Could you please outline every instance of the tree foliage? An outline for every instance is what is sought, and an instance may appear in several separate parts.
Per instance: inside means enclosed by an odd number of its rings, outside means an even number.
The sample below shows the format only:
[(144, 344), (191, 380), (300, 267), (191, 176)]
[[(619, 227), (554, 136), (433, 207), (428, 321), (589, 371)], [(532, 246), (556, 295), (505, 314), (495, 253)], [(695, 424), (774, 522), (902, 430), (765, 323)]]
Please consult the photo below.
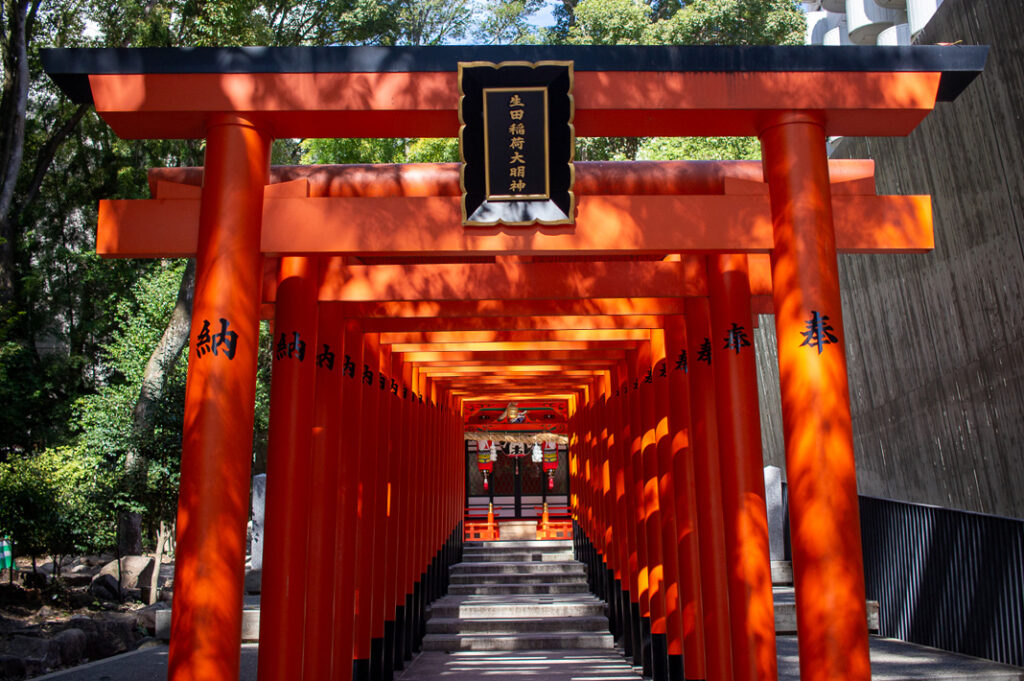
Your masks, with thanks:
[[(715, 45), (769, 45), (802, 44), (806, 19), (796, 0), (664, 0), (649, 2), (642, 0), (565, 0), (556, 12), (557, 23), (550, 35), (552, 42), (575, 44)], [(756, 159), (760, 157), (760, 146), (754, 138), (590, 138), (578, 141), (577, 155), (580, 160)]]
[(12, 537), (16, 552), (34, 557), (47, 554), (57, 556), (89, 551), (110, 545), (112, 524), (103, 521), (110, 513), (105, 501), (109, 498), (108, 477), (105, 473), (106, 462), (101, 458), (60, 446), (22, 459), (0, 464), (0, 534)]

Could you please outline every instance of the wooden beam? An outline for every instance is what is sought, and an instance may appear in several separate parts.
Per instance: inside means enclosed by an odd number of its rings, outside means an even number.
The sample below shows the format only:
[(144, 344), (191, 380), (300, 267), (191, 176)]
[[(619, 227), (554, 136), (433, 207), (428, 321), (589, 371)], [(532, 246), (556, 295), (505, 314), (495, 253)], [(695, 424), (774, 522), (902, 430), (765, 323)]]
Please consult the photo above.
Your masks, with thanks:
[(684, 314), (684, 298), (597, 298), (569, 300), (489, 300), (467, 301), (402, 301), (375, 303), (337, 303), (346, 318), (363, 319), (373, 317), (488, 317), (573, 315), (659, 315)]
[[(701, 296), (707, 293), (703, 263), (696, 263), (690, 258), (682, 262), (597, 262), (533, 263), (500, 257), (493, 264), (357, 265), (339, 267), (321, 279), (319, 297), (320, 301), (503, 300), (535, 300), (626, 297), (651, 298), (672, 294), (678, 296)], [(264, 302), (272, 302), (276, 287), (264, 286)], [(769, 295), (770, 286), (757, 294)]]
[(415, 363), (438, 362), (471, 362), (477, 360), (495, 360), (505, 364), (549, 362), (565, 363), (580, 359), (602, 360), (612, 363), (625, 357), (625, 350), (589, 350), (584, 358), (579, 350), (520, 351), (489, 352), (483, 351), (443, 352), (437, 350), (405, 353), (404, 357), (406, 361)]
[(663, 328), (664, 321), (661, 315), (638, 314), (630, 315), (583, 315), (577, 314), (553, 315), (539, 314), (532, 316), (444, 317), (389, 317), (379, 316), (362, 318), (360, 323), (363, 330), (368, 333), (407, 332), (434, 332), (491, 331), (526, 329), (532, 330), (559, 329), (640, 329)]
[[(542, 228), (492, 229), (462, 227), (459, 197), (311, 198), (265, 198), (261, 248), (265, 255), (310, 254), (347, 254), (371, 257), (387, 256), (449, 258), (470, 255), (662, 255), (672, 253), (769, 253), (772, 247), (772, 223), (767, 195), (629, 196), (580, 196), (575, 226)], [(196, 252), (199, 206), (198, 199), (152, 199), (100, 201), (97, 253), (107, 257), (190, 257)], [(835, 195), (833, 201), (837, 249), (841, 252), (923, 252), (933, 248), (931, 205), (929, 196), (861, 196)]]
[[(457, 137), (459, 129), (457, 72), (303, 73), (153, 73), (95, 74), (88, 76), (97, 113), (123, 138), (202, 138), (211, 112), (240, 113), (274, 131), (276, 137)], [(829, 135), (906, 135), (934, 108), (942, 73), (898, 72), (789, 71), (767, 72), (576, 71), (574, 128), (579, 136), (666, 136), (757, 135), (759, 122), (773, 111), (812, 110), (822, 111)]]
[(586, 329), (584, 330), (524, 330), (500, 331), (427, 332), (382, 333), (380, 339), (382, 345), (405, 343), (420, 343), (441, 344), (475, 342), (526, 342), (551, 340), (555, 341), (628, 340), (637, 341), (649, 339), (650, 335), (646, 329)]
[(584, 353), (594, 350), (631, 350), (637, 347), (638, 341), (624, 340), (581, 340), (569, 341), (547, 340), (545, 341), (482, 342), (434, 344), (428, 343), (396, 344), (390, 345), (392, 352), (405, 353), (413, 353), (430, 351), (443, 353), (456, 352), (512, 352), (529, 351), (533, 352), (556, 351), (572, 351)]

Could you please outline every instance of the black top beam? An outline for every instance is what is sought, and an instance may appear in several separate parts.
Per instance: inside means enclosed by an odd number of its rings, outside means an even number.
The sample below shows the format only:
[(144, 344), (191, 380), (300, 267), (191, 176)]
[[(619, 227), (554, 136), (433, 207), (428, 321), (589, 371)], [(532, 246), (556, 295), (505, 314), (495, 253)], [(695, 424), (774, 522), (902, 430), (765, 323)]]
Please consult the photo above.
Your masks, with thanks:
[(361, 46), (357, 47), (302, 47), (41, 49), (43, 68), (75, 103), (92, 103), (89, 74), (253, 73), (327, 73), (434, 72), (455, 71), (459, 61), (513, 61), (574, 60), (576, 71), (766, 72), (942, 72), (938, 101), (952, 101), (984, 69), (988, 46), (924, 46), (902, 47), (852, 46), (470, 46), (402, 47)]

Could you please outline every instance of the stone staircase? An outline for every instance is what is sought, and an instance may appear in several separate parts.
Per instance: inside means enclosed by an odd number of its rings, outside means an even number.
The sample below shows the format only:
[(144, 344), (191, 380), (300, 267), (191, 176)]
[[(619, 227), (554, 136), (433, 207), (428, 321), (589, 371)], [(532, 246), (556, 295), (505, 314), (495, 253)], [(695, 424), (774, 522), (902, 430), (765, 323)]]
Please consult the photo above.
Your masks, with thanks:
[(614, 645), (605, 611), (605, 604), (588, 591), (584, 565), (573, 559), (572, 541), (497, 541), (464, 544), (463, 561), (451, 567), (449, 593), (431, 606), (422, 648), (429, 651), (460, 651), (612, 649)]

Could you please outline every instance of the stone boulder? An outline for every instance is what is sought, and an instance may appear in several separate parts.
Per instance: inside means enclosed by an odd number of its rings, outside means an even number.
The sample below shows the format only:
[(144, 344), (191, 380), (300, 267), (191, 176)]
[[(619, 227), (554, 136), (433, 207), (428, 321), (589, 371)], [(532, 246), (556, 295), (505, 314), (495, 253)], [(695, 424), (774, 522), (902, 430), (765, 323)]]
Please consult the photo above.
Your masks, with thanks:
[[(154, 565), (153, 557), (145, 556), (131, 555), (120, 558), (121, 585), (122, 589), (136, 589), (144, 586), (148, 587)], [(116, 582), (118, 578), (118, 561), (114, 560), (103, 566), (95, 579), (102, 575), (111, 575)]]
[(100, 617), (92, 618), (80, 616), (72, 617), (67, 625), (66, 629), (80, 629), (86, 636), (85, 657), (91, 660), (101, 659), (131, 650), (140, 636), (134, 616), (128, 614), (108, 613)]
[(120, 600), (117, 579), (109, 574), (102, 574), (96, 576), (92, 581), (89, 587), (89, 593), (99, 600), (114, 601)]
[(25, 588), (33, 589), (44, 589), (47, 585), (48, 580), (46, 574), (42, 572), (22, 572), (21, 577)]
[(134, 613), (136, 619), (137, 625), (151, 636), (155, 634), (156, 628), (156, 613), (160, 610), (170, 610), (171, 607), (169, 603), (159, 601), (151, 605), (142, 608)]
[(25, 661), (21, 658), (16, 656), (4, 654), (0, 654), (0, 679), (24, 679), (28, 672)]
[(61, 664), (64, 666), (72, 666), (77, 664), (82, 661), (86, 654), (88, 640), (85, 632), (77, 628), (71, 628), (58, 632), (52, 639), (58, 644), (61, 658)]
[(15, 635), (6, 640), (0, 641), (0, 655), (4, 655), (19, 658), (23, 660), (28, 671), (44, 671), (59, 666), (61, 662), (61, 644), (53, 640), (36, 636)]

